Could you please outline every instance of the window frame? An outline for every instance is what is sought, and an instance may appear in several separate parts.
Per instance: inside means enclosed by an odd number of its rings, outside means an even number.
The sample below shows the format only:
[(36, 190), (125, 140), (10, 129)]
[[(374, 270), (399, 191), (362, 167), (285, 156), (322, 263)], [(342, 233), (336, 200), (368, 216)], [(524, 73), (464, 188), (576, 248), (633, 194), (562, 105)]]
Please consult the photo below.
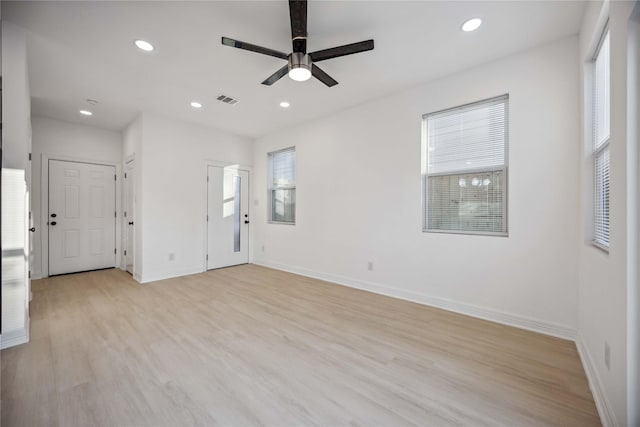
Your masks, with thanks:
[[(296, 225), (297, 188), (297, 153), (296, 146), (288, 147), (269, 152), (267, 153), (268, 163), (268, 183), (267, 187), (268, 207), (268, 224)], [(295, 166), (295, 177), (294, 184), (289, 186), (273, 186), (273, 156), (279, 153), (285, 152), (291, 150), (294, 154), (296, 159)], [(278, 221), (273, 219), (273, 192), (279, 190), (294, 190), (296, 194), (296, 201), (294, 208), (293, 221)]]
[[(465, 104), (428, 113), (422, 115), (422, 149), (421, 153), (422, 173), (422, 229), (424, 233), (451, 234), (485, 236), (504, 237), (509, 237), (509, 217), (508, 213), (509, 187), (508, 179), (509, 165), (509, 105), (510, 97), (508, 93)], [(464, 109), (478, 105), (489, 103), (501, 99), (505, 100), (505, 127), (504, 164), (498, 168), (481, 168), (443, 172), (428, 174), (428, 158), (429, 154), (428, 145), (428, 117), (448, 112)], [(429, 204), (428, 181), (429, 177), (440, 176), (450, 176), (479, 173), (495, 172), (500, 171), (504, 174), (503, 204), (502, 209), (505, 231), (500, 232), (465, 230), (450, 230), (429, 228)]]
[[(611, 134), (611, 79), (610, 68), (611, 64), (610, 31), (609, 26), (607, 21), (602, 31), (591, 60), (591, 75), (592, 79), (590, 100), (591, 106), (591, 138), (590, 153), (592, 172), (592, 183), (591, 234), (591, 244), (595, 247), (609, 254), (611, 239), (610, 231), (611, 227), (610, 207), (611, 193), (611, 162), (610, 158)], [(608, 117), (609, 125), (609, 131), (606, 139), (601, 145), (597, 146), (596, 116), (598, 113), (596, 106), (597, 81), (596, 76), (597, 69), (596, 62), (607, 37), (609, 37), (609, 60), (607, 65), (609, 69), (608, 79), (605, 83), (609, 85), (608, 93), (609, 101)], [(601, 183), (598, 180), (597, 165), (600, 158), (604, 158), (607, 150), (609, 155), (608, 174), (608, 178), (609, 184), (606, 197), (608, 200), (606, 212), (606, 225), (607, 229), (606, 240), (601, 242), (597, 237), (600, 234), (595, 230), (598, 224), (596, 210), (602, 205), (598, 205), (598, 199), (603, 200), (605, 193), (599, 194), (598, 187), (604, 187), (604, 175)], [(604, 201), (600, 203), (604, 206)]]

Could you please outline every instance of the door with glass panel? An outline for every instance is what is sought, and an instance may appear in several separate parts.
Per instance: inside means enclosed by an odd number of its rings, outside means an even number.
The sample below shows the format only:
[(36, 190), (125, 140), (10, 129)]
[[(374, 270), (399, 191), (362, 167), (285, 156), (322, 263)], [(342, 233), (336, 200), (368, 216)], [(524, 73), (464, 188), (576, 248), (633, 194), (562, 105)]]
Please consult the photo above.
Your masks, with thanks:
[(207, 268), (212, 269), (248, 263), (249, 205), (248, 201), (249, 183), (249, 173), (234, 166), (223, 167), (209, 166), (207, 172), (207, 237), (208, 241)]

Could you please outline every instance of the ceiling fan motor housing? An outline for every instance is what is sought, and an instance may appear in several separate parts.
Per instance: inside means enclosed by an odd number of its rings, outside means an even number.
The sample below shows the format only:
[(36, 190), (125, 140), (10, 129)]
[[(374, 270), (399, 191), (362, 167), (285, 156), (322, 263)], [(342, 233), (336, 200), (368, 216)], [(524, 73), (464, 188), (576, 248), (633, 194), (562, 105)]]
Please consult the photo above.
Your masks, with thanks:
[(310, 56), (301, 52), (294, 52), (288, 56), (288, 60), (289, 66), (289, 70), (296, 68), (302, 68), (312, 71), (312, 60)]

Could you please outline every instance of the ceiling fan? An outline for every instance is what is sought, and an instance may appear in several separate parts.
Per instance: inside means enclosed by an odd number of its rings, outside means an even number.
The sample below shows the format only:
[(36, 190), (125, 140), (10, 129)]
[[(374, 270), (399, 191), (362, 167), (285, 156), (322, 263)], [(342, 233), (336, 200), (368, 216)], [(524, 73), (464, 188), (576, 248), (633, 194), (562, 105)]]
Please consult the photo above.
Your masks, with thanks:
[(295, 81), (307, 81), (312, 75), (329, 87), (335, 86), (338, 82), (318, 67), (315, 63), (325, 60), (358, 53), (374, 49), (374, 40), (368, 40), (313, 52), (307, 54), (307, 0), (289, 0), (289, 5), (293, 52), (289, 54), (271, 49), (236, 40), (226, 37), (222, 37), (222, 44), (228, 46), (246, 50), (287, 60), (288, 64), (278, 70), (261, 83), (270, 86), (287, 74)]

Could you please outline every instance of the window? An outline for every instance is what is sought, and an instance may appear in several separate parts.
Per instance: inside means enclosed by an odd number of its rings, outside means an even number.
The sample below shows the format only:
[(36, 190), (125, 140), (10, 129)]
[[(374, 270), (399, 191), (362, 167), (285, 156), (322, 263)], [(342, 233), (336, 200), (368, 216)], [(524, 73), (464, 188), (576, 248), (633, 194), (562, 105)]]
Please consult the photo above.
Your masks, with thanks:
[(609, 151), (610, 139), (610, 71), (609, 33), (606, 29), (593, 60), (593, 145), (592, 150), (594, 173), (593, 224), (593, 244), (608, 251), (610, 236), (609, 198), (610, 194), (610, 155)]
[(424, 231), (474, 234), (507, 235), (507, 154), (508, 132), (508, 94), (499, 97), (423, 116), (423, 186), (425, 205)]
[(269, 208), (270, 212), (269, 218), (270, 222), (295, 224), (296, 192), (296, 156), (295, 147), (285, 149), (267, 154), (269, 157), (269, 179), (270, 204)]

